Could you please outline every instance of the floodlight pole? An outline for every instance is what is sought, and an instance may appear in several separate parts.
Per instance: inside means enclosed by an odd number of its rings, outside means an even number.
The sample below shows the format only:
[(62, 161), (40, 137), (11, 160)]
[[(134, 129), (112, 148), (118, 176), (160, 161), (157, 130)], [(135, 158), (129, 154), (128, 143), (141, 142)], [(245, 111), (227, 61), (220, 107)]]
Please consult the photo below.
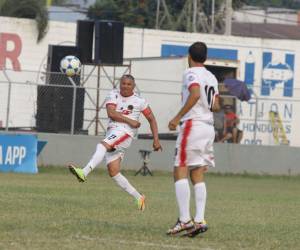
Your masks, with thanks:
[(71, 133), (73, 136), (74, 132), (75, 117), (76, 101), (77, 86), (74, 81), (71, 77), (68, 77), (69, 80), (73, 86), (73, 95), (72, 106), (72, 110), (71, 127)]

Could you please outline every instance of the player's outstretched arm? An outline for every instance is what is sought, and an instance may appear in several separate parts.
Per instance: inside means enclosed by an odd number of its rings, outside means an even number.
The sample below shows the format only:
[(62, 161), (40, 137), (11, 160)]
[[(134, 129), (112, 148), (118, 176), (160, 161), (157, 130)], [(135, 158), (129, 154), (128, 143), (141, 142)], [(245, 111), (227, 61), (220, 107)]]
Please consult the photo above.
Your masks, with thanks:
[(189, 112), (192, 107), (196, 104), (200, 97), (200, 86), (196, 85), (190, 88), (190, 93), (188, 98), (186, 102), (175, 117), (170, 121), (168, 126), (170, 130), (175, 130), (179, 123), (181, 118), (188, 112)]
[(144, 115), (147, 120), (148, 120), (153, 137), (153, 147), (154, 151), (162, 150), (162, 148), (159, 141), (158, 131), (158, 127), (157, 124), (156, 119), (150, 107), (148, 106), (143, 112)]
[(129, 118), (123, 115), (115, 110), (115, 106), (113, 105), (107, 105), (106, 108), (108, 117), (113, 120), (117, 122), (120, 122), (125, 123), (132, 127), (133, 128), (139, 128), (141, 124), (137, 121)]

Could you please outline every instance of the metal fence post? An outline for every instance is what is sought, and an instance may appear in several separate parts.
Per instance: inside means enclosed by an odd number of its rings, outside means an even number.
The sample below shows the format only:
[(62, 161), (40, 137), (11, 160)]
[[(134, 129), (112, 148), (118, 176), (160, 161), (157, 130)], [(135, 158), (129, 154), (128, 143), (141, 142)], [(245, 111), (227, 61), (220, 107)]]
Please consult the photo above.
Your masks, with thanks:
[(77, 86), (71, 77), (68, 77), (68, 78), (73, 86), (73, 92), (72, 109), (71, 126), (71, 135), (75, 134), (74, 133), (75, 117), (76, 101)]
[(255, 114), (254, 127), (253, 142), (254, 143), (256, 144), (257, 131), (257, 127), (258, 111), (258, 99), (259, 101), (258, 97), (254, 91), (253, 90), (253, 94), (254, 96), (256, 101), (255, 102)]
[(10, 108), (11, 92), (11, 87), (12, 83), (6, 72), (5, 68), (3, 71), (3, 72), (5, 76), (8, 81), (9, 86), (8, 87), (8, 96), (7, 103), (6, 116), (6, 120), (5, 131), (8, 131), (9, 124)]

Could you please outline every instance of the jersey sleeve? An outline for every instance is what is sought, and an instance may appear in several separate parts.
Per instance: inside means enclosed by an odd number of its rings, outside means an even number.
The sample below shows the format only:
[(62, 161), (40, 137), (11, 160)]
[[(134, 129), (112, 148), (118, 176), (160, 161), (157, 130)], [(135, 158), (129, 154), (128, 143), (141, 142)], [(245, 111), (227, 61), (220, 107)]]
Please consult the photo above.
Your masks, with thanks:
[(141, 100), (140, 111), (145, 115), (143, 116), (148, 116), (151, 112), (150, 107), (149, 109), (149, 105), (145, 99), (143, 99)]
[(200, 86), (200, 82), (197, 76), (194, 72), (188, 72), (185, 77), (186, 78), (185, 80), (187, 87), (188, 90), (192, 89), (191, 88), (191, 87), (196, 86)]
[(118, 96), (116, 92), (114, 91), (112, 91), (106, 96), (105, 101), (105, 106), (107, 107), (109, 105), (117, 106), (117, 100)]

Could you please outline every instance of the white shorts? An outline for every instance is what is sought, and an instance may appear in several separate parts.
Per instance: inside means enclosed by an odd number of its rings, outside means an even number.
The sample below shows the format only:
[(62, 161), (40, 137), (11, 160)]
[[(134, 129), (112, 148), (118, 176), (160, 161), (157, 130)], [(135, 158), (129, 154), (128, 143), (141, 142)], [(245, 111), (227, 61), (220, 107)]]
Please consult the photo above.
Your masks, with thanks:
[(205, 166), (214, 167), (215, 165), (213, 151), (213, 144), (215, 136), (215, 132), (213, 126), (203, 122), (191, 120), (187, 120), (181, 125), (179, 134), (176, 141), (175, 160), (174, 167), (183, 166), (196, 167)]
[(113, 161), (118, 159), (119, 158), (123, 159), (124, 158), (125, 150), (130, 146), (133, 138), (124, 131), (118, 130), (112, 130), (107, 132), (106, 137), (103, 141), (114, 148), (116, 150), (108, 152), (105, 154), (106, 164), (108, 164)]

